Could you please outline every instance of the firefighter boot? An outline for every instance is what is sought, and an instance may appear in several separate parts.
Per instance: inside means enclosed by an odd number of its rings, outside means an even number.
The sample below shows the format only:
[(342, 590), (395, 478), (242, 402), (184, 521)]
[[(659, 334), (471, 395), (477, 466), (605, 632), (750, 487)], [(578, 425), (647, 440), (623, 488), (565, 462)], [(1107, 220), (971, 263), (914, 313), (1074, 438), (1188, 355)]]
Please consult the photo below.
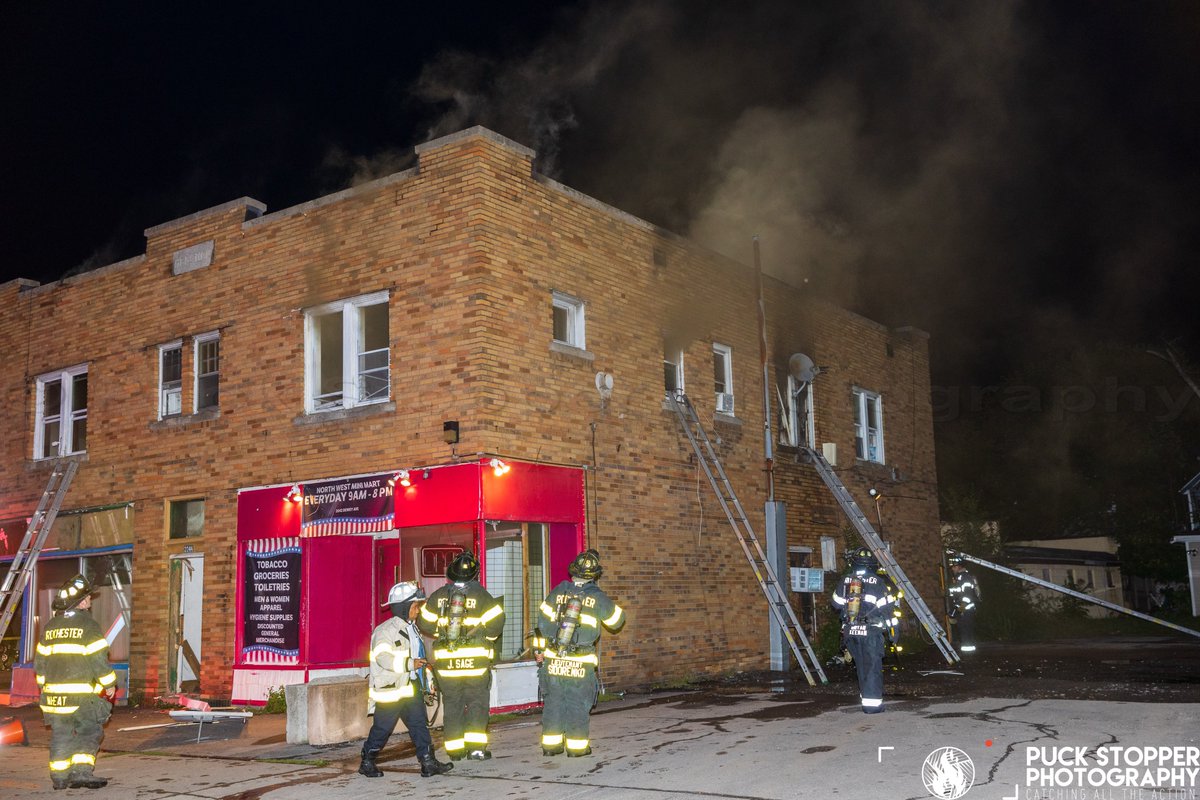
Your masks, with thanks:
[(373, 750), (369, 751), (363, 750), (361, 761), (358, 771), (361, 775), (371, 778), (375, 778), (383, 776), (383, 772), (376, 766), (375, 760), (379, 752), (378, 750)]
[(67, 783), (68, 788), (78, 788), (97, 789), (105, 787), (108, 783), (108, 779), (95, 776), (90, 768), (73, 769)]
[(590, 755), (592, 751), (590, 745), (580, 750), (567, 749), (566, 753), (568, 757), (581, 757)]
[(471, 750), (467, 757), (472, 760), (488, 760), (492, 758), (492, 755), (490, 751), (485, 749)]
[(419, 757), (418, 760), (421, 767), (421, 777), (430, 777), (446, 773), (452, 770), (454, 765), (448, 762), (438, 762), (432, 752), (424, 757)]
[(55, 790), (65, 789), (69, 787), (69, 782), (68, 777), (64, 774), (56, 774), (51, 776), (52, 785)]

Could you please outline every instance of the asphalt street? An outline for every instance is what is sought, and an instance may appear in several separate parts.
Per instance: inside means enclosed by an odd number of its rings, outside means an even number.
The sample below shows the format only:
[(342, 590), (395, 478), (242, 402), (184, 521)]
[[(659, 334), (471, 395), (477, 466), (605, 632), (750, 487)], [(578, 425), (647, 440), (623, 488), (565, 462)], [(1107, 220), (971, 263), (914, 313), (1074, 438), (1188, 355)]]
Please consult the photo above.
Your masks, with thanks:
[[(422, 780), (405, 734), (396, 734), (380, 762), (386, 776), (372, 780), (357, 775), (359, 741), (324, 747), (286, 744), (282, 716), (259, 716), (244, 722), (160, 727), (169, 722), (162, 711), (124, 710), (110, 724), (96, 772), (112, 779), (105, 790), (53, 792), (46, 774), (46, 731), (28, 709), (16, 709), (28, 723), (31, 745), (0, 748), (0, 797), (205, 798), (216, 800), (355, 798), (371, 794), (453, 797), (664, 800), (680, 798), (887, 798), (965, 797), (969, 800), (1200, 800), (1200, 763), (1189, 771), (1190, 757), (1200, 761), (1200, 698), (1194, 691), (1196, 676), (1177, 682), (1175, 694), (1152, 702), (1070, 697), (1050, 676), (1012, 679), (1010, 696), (999, 695), (991, 662), (983, 659), (958, 671), (936, 664), (913, 664), (893, 680), (883, 715), (863, 715), (848, 675), (832, 672), (830, 685), (819, 687), (761, 676), (709, 684), (692, 689), (632, 695), (600, 705), (593, 717), (593, 756), (576, 759), (540, 755), (538, 714), (500, 719), (492, 725), (494, 760), (458, 763), (450, 775)], [(1119, 653), (1187, 652), (1193, 664), (1196, 644), (1159, 640), (1127, 643)], [(1141, 659), (1134, 657), (1124, 663), (1135, 674)], [(975, 684), (985, 685), (989, 694), (972, 694)], [(1033, 691), (1045, 681), (1054, 691)]]

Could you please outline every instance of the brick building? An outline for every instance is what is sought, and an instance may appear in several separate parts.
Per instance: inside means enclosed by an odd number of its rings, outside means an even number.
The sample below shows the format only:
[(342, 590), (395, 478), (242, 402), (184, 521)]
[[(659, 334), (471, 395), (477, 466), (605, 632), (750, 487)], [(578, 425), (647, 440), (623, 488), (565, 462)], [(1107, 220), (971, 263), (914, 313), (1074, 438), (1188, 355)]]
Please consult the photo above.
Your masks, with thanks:
[[(149, 228), (144, 255), (43, 286), (19, 279), (0, 286), (0, 525), (0, 555), (11, 555), (59, 454), (82, 460), (21, 615), (25, 644), (48, 612), (47, 590), (81, 568), (106, 586), (97, 616), (116, 619), (118, 587), (132, 592), (132, 617), (112, 649), (128, 668), (131, 691), (152, 695), (182, 689), (217, 698), (260, 701), (267, 686), (360, 667), (379, 598), (395, 576), (432, 581), (447, 555), (469, 546), (484, 556), (486, 582), (508, 608), (505, 654), (526, 678), (522, 638), (529, 612), (583, 544), (599, 548), (607, 569), (602, 585), (628, 609), (630, 626), (602, 644), (606, 685), (624, 688), (705, 673), (768, 667), (768, 615), (762, 594), (663, 394), (673, 384), (691, 397), (751, 520), (761, 533), (766, 492), (759, 332), (754, 271), (537, 174), (532, 150), (476, 127), (417, 147), (417, 167), (276, 213), (247, 197)], [(846, 521), (811, 467), (800, 463), (787, 438), (836, 445), (839, 474), (858, 498), (879, 487), (884, 537), (927, 598), (936, 593), (937, 513), (927, 335), (913, 329), (889, 329), (768, 278), (765, 287), (771, 377), (792, 409), (775, 456), (775, 498), (786, 503), (787, 540), (794, 564), (820, 566), (821, 536), (845, 545)], [(787, 360), (801, 351), (823, 368), (808, 390), (792, 395)], [(506, 476), (491, 468), (495, 457), (514, 467)], [(265, 576), (283, 577), (272, 597)]]

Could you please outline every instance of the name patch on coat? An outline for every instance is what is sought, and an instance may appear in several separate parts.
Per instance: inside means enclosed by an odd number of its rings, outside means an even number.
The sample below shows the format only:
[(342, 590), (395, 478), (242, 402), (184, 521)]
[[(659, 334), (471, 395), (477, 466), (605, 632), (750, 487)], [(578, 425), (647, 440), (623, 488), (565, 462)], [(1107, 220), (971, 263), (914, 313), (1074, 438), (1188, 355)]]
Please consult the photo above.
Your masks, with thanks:
[(586, 669), (582, 664), (563, 659), (549, 659), (547, 663), (547, 673), (552, 676), (583, 679), (586, 675)]

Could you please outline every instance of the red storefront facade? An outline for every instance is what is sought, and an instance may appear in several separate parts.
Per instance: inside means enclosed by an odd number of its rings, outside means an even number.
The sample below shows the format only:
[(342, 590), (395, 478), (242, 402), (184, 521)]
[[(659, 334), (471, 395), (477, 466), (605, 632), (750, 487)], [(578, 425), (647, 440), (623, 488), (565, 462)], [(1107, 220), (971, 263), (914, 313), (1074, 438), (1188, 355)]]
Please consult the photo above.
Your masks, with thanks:
[(537, 703), (536, 668), (527, 645), (538, 605), (552, 586), (566, 576), (566, 567), (586, 542), (585, 472), (583, 468), (483, 457), (467, 462), (416, 467), (390, 472), (246, 489), (238, 493), (236, 591), (237, 618), (232, 703), (263, 705), (271, 689), (330, 675), (365, 674), (371, 629), (389, 612), (381, 606), (390, 586), (399, 580), (419, 581), (428, 593), (445, 583), (445, 564), (464, 548), (481, 558), (481, 582), (504, 603), (506, 618), (493, 688), (494, 709), (519, 708)]

